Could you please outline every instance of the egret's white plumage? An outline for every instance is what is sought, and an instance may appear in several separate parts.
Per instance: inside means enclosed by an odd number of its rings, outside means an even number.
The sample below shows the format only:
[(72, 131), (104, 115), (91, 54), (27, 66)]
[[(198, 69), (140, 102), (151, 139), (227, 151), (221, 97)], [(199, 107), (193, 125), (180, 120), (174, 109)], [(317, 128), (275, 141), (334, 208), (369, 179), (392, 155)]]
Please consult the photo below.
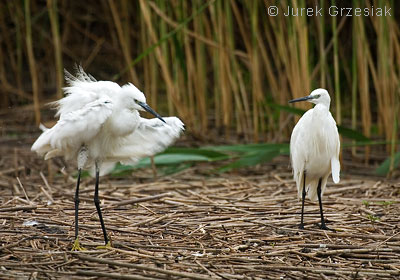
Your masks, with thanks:
[[(76, 78), (66, 71), (66, 79), (69, 85), (64, 90), (67, 96), (53, 103), (58, 109), (56, 116), (60, 116), (58, 122), (50, 129), (42, 128), (43, 132), (33, 145), (31, 149), (47, 159), (57, 156), (63, 156), (67, 159), (76, 159), (78, 163), (78, 177), (75, 198), (75, 241), (73, 250), (81, 250), (78, 239), (78, 223), (79, 189), (80, 176), (82, 168), (95, 167), (96, 180), (94, 200), (102, 227), (105, 243), (108, 244), (108, 238), (102, 217), (98, 195), (99, 176), (111, 170), (110, 166), (117, 162), (133, 164), (143, 157), (151, 156), (163, 150), (174, 142), (184, 129), (183, 124), (178, 118), (174, 117), (163, 118), (150, 108), (146, 103), (146, 99), (143, 93), (132, 84), (128, 84), (121, 87), (116, 83), (108, 81), (96, 81), (92, 76), (87, 74), (79, 66)], [(147, 119), (140, 117), (139, 112), (145, 110), (158, 117), (153, 119)]]
[(132, 164), (144, 157), (150, 156), (162, 151), (177, 139), (183, 130), (183, 123), (176, 117), (164, 117), (165, 124), (159, 118), (149, 119), (141, 118), (138, 111), (143, 109), (136, 101), (146, 103), (145, 96), (132, 83), (121, 87), (117, 83), (106, 81), (96, 81), (80, 68), (76, 78), (68, 74), (69, 87), (64, 88), (67, 96), (58, 101), (54, 102), (58, 109), (56, 116), (61, 117), (56, 125), (44, 132), (32, 146), (32, 150), (41, 155), (45, 154), (46, 159), (56, 156), (63, 156), (67, 159), (76, 159), (83, 144), (88, 150), (88, 159), (82, 167), (91, 167), (96, 160), (100, 163), (119, 161)]
[[(303, 185), (306, 186), (307, 195), (310, 200), (314, 201), (318, 199), (317, 188), (321, 179), (321, 196), (325, 190), (328, 178), (331, 173), (334, 182), (338, 183), (340, 179), (339, 175), (340, 171), (339, 153), (340, 149), (340, 141), (336, 123), (329, 110), (330, 104), (330, 97), (328, 93), (325, 89), (315, 89), (309, 96), (293, 100), (290, 102), (307, 101), (317, 104), (313, 108), (307, 111), (300, 119), (293, 130), (291, 137), (290, 144), (291, 165), (292, 165), (294, 177), (297, 186), (299, 199), (303, 193)], [(304, 183), (304, 175), (306, 175), (306, 179)]]

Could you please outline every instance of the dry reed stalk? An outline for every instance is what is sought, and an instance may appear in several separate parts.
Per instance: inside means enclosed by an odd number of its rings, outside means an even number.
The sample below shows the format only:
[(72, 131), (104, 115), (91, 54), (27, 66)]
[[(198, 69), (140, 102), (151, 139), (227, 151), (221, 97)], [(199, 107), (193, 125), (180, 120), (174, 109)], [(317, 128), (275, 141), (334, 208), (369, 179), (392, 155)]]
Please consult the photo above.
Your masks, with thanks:
[(399, 98), (400, 92), (399, 88), (398, 86), (396, 92), (395, 90), (394, 103), (393, 105), (394, 109), (393, 116), (392, 131), (390, 155), (391, 159), (390, 160), (389, 173), (388, 171), (387, 177), (390, 177), (395, 169), (395, 156), (397, 144), (398, 143), (397, 138), (398, 129), (399, 121), (400, 117), (399, 116), (400, 108), (399, 110), (400, 104)]
[[(196, 74), (194, 84), (195, 90), (195, 94), (197, 106), (197, 110), (200, 120), (200, 131), (205, 134), (208, 130), (207, 96), (206, 93), (206, 60), (205, 45), (199, 40), (195, 40), (195, 68)], [(205, 21), (204, 16), (200, 15), (194, 22), (194, 34), (198, 34), (202, 37), (204, 37), (204, 31), (203, 22)], [(195, 2), (192, 10), (194, 13), (194, 9), (198, 9), (199, 5), (198, 2)]]
[(130, 45), (131, 34), (130, 32), (132, 28), (130, 15), (132, 10), (130, 5), (132, 5), (132, 2), (128, 0), (120, 0), (121, 6), (120, 12), (121, 11), (120, 17), (122, 29), (122, 32), (125, 38), (124, 39), (128, 50), (131, 50), (131, 43)]
[[(187, 108), (183, 105), (181, 100), (180, 93), (176, 88), (172, 80), (170, 70), (169, 72), (168, 66), (163, 56), (159, 47), (156, 47), (155, 52), (157, 61), (161, 68), (162, 75), (166, 84), (167, 88), (167, 92), (168, 100), (172, 101), (176, 108), (179, 108), (182, 117), (188, 125), (194, 123), (193, 115), (189, 114)], [(144, 0), (140, 0), (140, 8), (142, 12), (144, 20), (148, 28), (149, 34), (151, 39), (155, 44), (157, 41), (157, 37), (151, 19), (150, 11), (148, 5)], [(170, 114), (173, 112), (169, 112)], [(169, 108), (171, 110), (173, 109)]]
[(398, 97), (399, 93), (399, 78), (397, 66), (393, 63), (397, 60), (395, 60), (395, 49), (394, 45), (399, 39), (394, 34), (394, 27), (396, 24), (393, 19), (394, 18), (389, 17), (382, 20), (381, 18), (381, 25), (383, 25), (384, 31), (382, 40), (386, 42), (387, 52), (386, 50), (387, 55), (385, 63), (382, 63), (382, 74), (380, 75), (385, 75), (387, 84), (385, 88), (386, 92), (385, 97), (385, 107), (390, 110), (385, 110), (381, 113), (386, 116), (386, 125), (385, 130), (386, 140), (392, 143), (387, 146), (387, 151), (394, 157), (395, 146), (395, 142), (392, 141), (397, 137), (397, 127), (396, 123), (398, 108), (399, 101)]
[[(264, 93), (264, 89), (261, 88), (262, 92), (259, 94), (262, 96), (259, 101), (260, 107), (264, 109), (260, 111), (261, 131), (263, 133), (268, 130), (271, 131), (275, 131), (277, 126), (274, 119), (271, 117), (273, 113), (270, 106), (263, 106), (266, 100), (273, 98), (281, 99), (283, 97), (276, 93), (282, 90), (279, 89), (277, 80), (273, 70), (271, 60), (267, 53), (268, 53), (264, 43), (262, 39), (262, 35), (259, 30), (256, 30), (256, 38), (260, 55), (260, 81), (260, 85), (262, 85), (262, 80), (264, 75), (266, 75), (269, 87), (268, 90), (268, 94)], [(263, 141), (272, 141), (273, 137), (272, 133)], [(261, 64), (262, 60), (265, 64)], [(269, 116), (267, 119), (264, 117)], [(284, 117), (284, 114), (281, 115)]]
[[(247, 130), (246, 136), (247, 141), (251, 141), (252, 137), (254, 140), (254, 124), (252, 114), (250, 107), (251, 97), (246, 89), (245, 83), (243, 79), (243, 75), (241, 63), (232, 58), (233, 63), (232, 68), (237, 77), (232, 77), (232, 79), (237, 79), (238, 91), (240, 94), (237, 100), (237, 107), (239, 111), (242, 106), (244, 112), (238, 114), (238, 118), (241, 117), (243, 124), (243, 128)], [(243, 14), (239, 9), (235, 1), (231, 0), (230, 2), (232, 14), (239, 29), (241, 37), (241, 40), (244, 44), (248, 57), (251, 57), (251, 41), (249, 35), (247, 31), (247, 27), (243, 19)], [(233, 35), (231, 45), (234, 46)], [(230, 34), (235, 34), (232, 30)], [(235, 90), (235, 85), (233, 85), (233, 86)]]
[(227, 35), (226, 22), (224, 11), (226, 8), (221, 1), (216, 3), (216, 23), (217, 25), (215, 30), (217, 39), (220, 45), (220, 48), (217, 55), (218, 59), (217, 63), (219, 68), (219, 78), (218, 83), (220, 83), (220, 87), (221, 109), (220, 114), (221, 112), (222, 123), (225, 130), (225, 134), (228, 139), (230, 138), (231, 117), (233, 113), (232, 109), (234, 108), (232, 105), (231, 89), (228, 74), (231, 70), (230, 69), (230, 62), (229, 58), (224, 50), (226, 47), (226, 39)]
[(62, 48), (60, 39), (59, 28), (58, 11), (57, 4), (57, 0), (47, 0), (47, 4), (50, 21), (53, 40), (54, 49), (54, 53), (56, 68), (55, 73), (56, 71), (56, 81), (57, 79), (56, 88), (56, 96), (59, 100), (63, 95), (62, 91), (64, 76), (64, 72), (62, 58)]
[[(278, 104), (286, 104), (288, 100), (292, 99), (292, 95), (288, 87), (288, 81), (284, 67), (283, 62), (280, 58), (279, 53), (279, 43), (275, 37), (274, 30), (279, 27), (274, 19), (270, 18), (268, 24), (265, 25), (264, 34), (269, 51), (269, 53), (274, 54), (267, 57), (267, 50), (263, 47), (261, 47), (262, 41), (262, 34), (260, 34), (259, 43), (264, 62), (264, 66), (266, 70), (272, 96), (274, 101)], [(287, 134), (290, 133), (290, 128), (287, 124), (287, 120), (292, 115), (281, 111), (279, 115), (279, 121), (277, 125), (273, 126), (273, 131), (275, 131), (275, 140), (279, 142), (282, 141), (286, 141)]]
[[(391, 73), (389, 67), (389, 61), (392, 61), (393, 57), (390, 56), (389, 48), (391, 43), (389, 39), (388, 28), (388, 23), (385, 16), (381, 18), (377, 20), (376, 19), (378, 32), (377, 33), (377, 41), (378, 45), (377, 50), (377, 64), (378, 86), (376, 89), (377, 96), (378, 114), (378, 121), (382, 123), (381, 129), (385, 136), (386, 140), (391, 139), (392, 125), (393, 120), (392, 115), (393, 106), (390, 105), (394, 104), (390, 80), (388, 79), (392, 80)], [(387, 145), (388, 152), (391, 146)]]
[[(358, 100), (357, 95), (358, 87), (358, 83), (357, 76), (358, 78), (357, 59), (357, 53), (358, 49), (357, 46), (358, 42), (356, 34), (357, 34), (357, 24), (358, 24), (355, 19), (352, 23), (353, 44), (352, 47), (352, 66), (351, 64), (352, 72), (352, 76), (351, 93), (352, 91), (351, 97), (352, 95), (351, 102), (351, 126), (353, 130), (357, 130), (357, 106)], [(356, 146), (353, 146), (351, 150), (352, 152), (352, 156), (355, 157), (356, 155)], [(352, 140), (353, 144), (355, 143), (355, 140)]]
[[(318, 20), (317, 29), (318, 27), (319, 41), (320, 62), (320, 85), (322, 88), (326, 88), (326, 56), (324, 51), (325, 47), (325, 18), (321, 16)], [(320, 6), (323, 11), (325, 7), (324, 3), (326, 2), (322, 0), (319, 2), (319, 6)], [(336, 37), (337, 35), (337, 29), (336, 31)]]
[[(6, 78), (4, 74), (5, 73), (4, 68), (5, 70), (5, 62), (3, 58), (3, 52), (1, 48), (0, 49), (0, 81), (2, 81), (3, 82)], [(9, 104), (9, 99), (7, 94), (1, 94), (0, 99), (0, 104), (1, 102), (0, 108), (8, 108)], [(3, 89), (1, 89), (5, 91), (4, 88), (2, 87)]]
[(82, 63), (82, 67), (85, 69), (87, 69), (89, 66), (95, 59), (99, 54), (100, 50), (101, 52), (102, 47), (105, 42), (105, 39), (103, 38), (101, 38), (95, 41), (96, 44), (92, 51), (86, 60)]
[(116, 6), (114, 0), (108, 0), (108, 2), (111, 12), (115, 26), (119, 41), (124, 57), (126, 65), (129, 69), (130, 78), (133, 83), (137, 85), (139, 84), (139, 79), (134, 68), (131, 65), (132, 58), (131, 53), (129, 46), (129, 42), (128, 41), (127, 42), (128, 34), (124, 34), (124, 30), (121, 21), (121, 19)]
[[(308, 43), (309, 41), (308, 34), (307, 17), (296, 17), (294, 26), (297, 33), (298, 39), (298, 49), (296, 54), (300, 55), (299, 64), (297, 71), (300, 71), (301, 83), (303, 86), (301, 87), (306, 94), (311, 91), (310, 86), (310, 78), (309, 63), (310, 59), (309, 54), (309, 47)], [(300, 1), (300, 7), (305, 7), (305, 1)]]
[(22, 88), (22, 82), (23, 54), (23, 24), (20, 23), (24, 21), (23, 20), (24, 17), (21, 6), (12, 2), (10, 2), (10, 7), (12, 4), (15, 8), (12, 11), (12, 15), (13, 21), (15, 25), (16, 35), (15, 39), (16, 41), (16, 46), (15, 48), (17, 59), (16, 84), (17, 84), (18, 91), (20, 92), (19, 95), (23, 96), (24, 94)]
[[(357, 47), (356, 57), (357, 65), (357, 71), (358, 83), (360, 98), (360, 107), (361, 117), (362, 123), (363, 133), (366, 137), (370, 137), (371, 129), (371, 112), (370, 105), (369, 82), (369, 75), (367, 58), (368, 48), (369, 48), (368, 43), (366, 39), (364, 22), (362, 18), (354, 18), (355, 30), (354, 37), (356, 41)], [(370, 148), (367, 146), (365, 149), (365, 164), (369, 161)]]
[[(0, 46), (0, 81), (4, 82), (8, 85), (6, 74), (9, 70), (17, 74), (17, 64), (15, 58), (13, 54), (13, 50), (15, 47), (13, 46), (12, 37), (9, 26), (6, 25), (5, 18), (4, 16), (0, 16), (0, 31), (2, 34), (2, 43), (6, 46)], [(1, 103), (0, 108), (8, 108), (10, 102), (8, 94), (1, 94), (0, 101)], [(0, 3), (0, 10), (3, 14), (8, 7), (10, 9), (10, 13), (13, 13), (10, 6), (13, 4), (8, 3), (7, 5), (4, 3)], [(4, 54), (9, 54), (8, 57), (10, 63), (10, 67), (6, 65), (6, 60), (8, 58), (4, 56)], [(16, 15), (14, 15), (13, 18), (15, 20)], [(9, 67), (11, 69), (4, 70)], [(3, 85), (2, 87), (4, 91), (5, 90)], [(18, 24), (16, 27), (18, 28)]]
[[(151, 63), (151, 56), (150, 56), (143, 58), (143, 82), (144, 80), (143, 90), (147, 97), (145, 98), (149, 101), (146, 101), (153, 107), (154, 105), (154, 109), (157, 110), (157, 104), (153, 102), (156, 97), (151, 90), (151, 84), (156, 82), (152, 79), (151, 74), (152, 70), (151, 70), (155, 65)], [(143, 16), (141, 14), (140, 19), (140, 37), (142, 44), (142, 48), (144, 49), (150, 46), (151, 42), (149, 37), (146, 31), (146, 24), (145, 24)]]
[[(184, 72), (186, 69), (186, 73), (183, 73), (182, 77), (184, 78), (182, 82), (186, 82), (186, 87), (188, 98), (187, 104), (188, 108), (191, 112), (196, 112), (195, 115), (200, 115), (195, 111), (197, 111), (196, 100), (196, 96), (197, 92), (195, 88), (196, 88), (194, 84), (203, 82), (205, 81), (199, 81), (196, 76), (196, 68), (194, 56), (192, 52), (192, 46), (188, 35), (184, 34), (183, 42), (184, 44), (185, 62), (186, 68), (182, 69)], [(199, 122), (195, 122), (192, 124), (198, 126)], [(198, 131), (202, 130), (197, 129)]]
[[(397, 26), (390, 17), (371, 17), (372, 24), (377, 35), (377, 62), (375, 67), (371, 54), (368, 58), (368, 62), (371, 69), (373, 79), (376, 93), (378, 109), (377, 122), (380, 134), (384, 134), (387, 141), (391, 142), (395, 107), (393, 105), (395, 101), (394, 93), (398, 87), (398, 79), (395, 68), (394, 59), (395, 40), (398, 40), (398, 36), (393, 35)], [(371, 3), (367, 1), (366, 5), (369, 9), (373, 5), (378, 4), (377, 2)], [(388, 152), (390, 152), (391, 148), (389, 144), (386, 147)], [(386, 4), (390, 7), (389, 3)]]
[(33, 99), (34, 106), (35, 120), (36, 125), (40, 125), (41, 116), (40, 111), (39, 88), (37, 70), (36, 65), (33, 48), (32, 37), (32, 27), (31, 23), (30, 4), (30, 0), (24, 0), (25, 15), (26, 33), (26, 43), (28, 59), (32, 83)]
[(250, 105), (249, 96), (246, 89), (242, 71), (239, 66), (238, 69), (237, 73), (236, 71), (240, 95), (241, 99), (241, 103), (243, 104), (244, 112), (245, 119), (244, 120), (248, 129), (247, 136), (248, 134), (247, 141), (251, 142), (251, 136), (253, 132), (252, 128), (253, 126), (251, 118), (251, 112)]
[[(247, 126), (247, 122), (246, 117), (244, 110), (244, 105), (241, 99), (238, 78), (237, 72), (240, 71), (235, 57), (231, 53), (227, 53), (227, 57), (230, 63), (231, 71), (227, 71), (227, 75), (231, 88), (233, 101), (235, 105), (233, 110), (234, 112), (234, 116), (231, 116), (234, 118), (236, 126), (236, 132), (244, 136), (247, 142), (249, 139), (250, 130)], [(234, 30), (231, 6), (225, 3), (225, 9), (226, 29), (227, 34), (231, 34), (226, 36), (226, 44), (227, 48), (231, 49), (235, 49), (235, 41)]]
[[(148, 61), (150, 69), (150, 77), (149, 77), (151, 81), (150, 90), (152, 97), (152, 104), (157, 107), (157, 103), (160, 103), (159, 100), (164, 100), (159, 97), (158, 89), (159, 91), (159, 86), (157, 82), (160, 78), (159, 67), (155, 56), (150, 56)], [(159, 31), (161, 37), (166, 36), (168, 30), (167, 26), (163, 20), (159, 19), (158, 23), (160, 24)], [(168, 65), (170, 60), (170, 55), (167, 43), (160, 46), (161, 47), (164, 58)], [(165, 1), (162, 0), (157, 2), (159, 6), (163, 11), (167, 12), (168, 5), (166, 5)], [(149, 48), (152, 44), (152, 40), (147, 31), (146, 34), (146, 42)], [(168, 102), (167, 108), (162, 108), (165, 110), (168, 108), (172, 107), (172, 100)], [(143, 28), (146, 29), (146, 24), (144, 20), (143, 16), (141, 16), (141, 20), (143, 23)]]
[[(398, 128), (400, 117), (400, 100), (399, 96), (400, 96), (399, 88), (400, 78), (393, 69), (393, 66), (391, 72), (394, 79), (393, 83), (394, 85), (394, 106), (393, 125), (391, 141), (391, 150), (390, 154), (391, 158), (390, 166), (388, 175), (394, 171), (394, 162), (396, 150), (396, 143), (398, 143)], [(390, 35), (393, 41), (393, 47), (392, 51), (396, 54), (394, 58), (397, 64), (400, 65), (400, 47), (398, 27), (392, 22), (390, 33)]]
[[(198, 41), (208, 46), (216, 48), (220, 48), (220, 45), (213, 40), (210, 39), (204, 35), (186, 28), (182, 30), (184, 33), (189, 35)], [(160, 16), (163, 20), (171, 26), (176, 28), (180, 25), (170, 17), (168, 17), (164, 11), (158, 7), (163, 7), (163, 5), (166, 2), (161, 0), (159, 6), (152, 2), (148, 2), (149, 6), (153, 9), (156, 14)], [(225, 51), (239, 57), (243, 58), (247, 58), (247, 54), (240, 50), (228, 48), (226, 48)], [(210, 23), (205, 20), (201, 23), (205, 26), (200, 25), (203, 29)], [(193, 20), (195, 26), (198, 20)], [(191, 7), (194, 9), (196, 8), (195, 4)], [(193, 2), (200, 4), (202, 2)], [(192, 11), (197, 12), (197, 9)], [(198, 5), (197, 8), (201, 8)], [(202, 18), (200, 15), (199, 18)], [(161, 22), (160, 24), (165, 23)]]
[[(289, 84), (287, 91), (291, 94), (287, 97), (287, 100), (303, 96), (310, 92), (310, 86), (311, 78), (308, 65), (309, 61), (308, 32), (305, 22), (306, 19), (299, 17), (286, 17), (280, 15), (276, 18), (279, 18), (272, 29), (277, 42), (277, 49), (282, 66), (284, 70), (284, 76), (287, 76), (285, 83)], [(310, 104), (299, 104), (300, 108), (306, 109), (310, 108)], [(300, 4), (296, 0), (293, 3), (293, 8), (297, 9)], [(287, 1), (281, 1), (281, 8), (287, 7)], [(298, 119), (297, 115), (294, 119)]]
[[(242, 64), (238, 61), (232, 57), (232, 69), (237, 77), (231, 76), (232, 83), (236, 80), (238, 84), (232, 84), (235, 96), (237, 107), (237, 120), (242, 122), (242, 129), (245, 133), (245, 137), (246, 141), (251, 142), (254, 140), (254, 121), (250, 107), (251, 99), (252, 99), (247, 89), (243, 78), (244, 70)], [(251, 48), (252, 50), (251, 41), (249, 35), (247, 31), (248, 27), (243, 19), (243, 13), (240, 11), (236, 1), (230, 0), (230, 11), (231, 15), (235, 20), (236, 25), (238, 26), (242, 41), (246, 49), (247, 57), (251, 58)], [(231, 29), (230, 34), (232, 34), (231, 39), (231, 43), (232, 49), (235, 43), (234, 38), (233, 23), (230, 23), (230, 27)], [(249, 69), (249, 66), (245, 67)]]
[(260, 137), (260, 129), (263, 130), (264, 122), (263, 112), (262, 108), (260, 104), (264, 97), (262, 88), (261, 79), (261, 72), (259, 60), (259, 55), (257, 39), (257, 32), (259, 21), (259, 10), (258, 1), (254, 1), (250, 2), (247, 2), (247, 8), (249, 12), (250, 16), (251, 34), (251, 50), (249, 54), (250, 58), (251, 90), (252, 88), (252, 102), (253, 110), (252, 114), (253, 124), (253, 138), (254, 142), (258, 142)]
[[(4, 16), (0, 16), (0, 29), (2, 33), (2, 40), (5, 46), (5, 51), (3, 52), (9, 54), (10, 67), (9, 71), (11, 71), (15, 73), (17, 72), (17, 65), (16, 60), (14, 55), (12, 55), (14, 51), (13, 41), (12, 40), (13, 38), (11, 29), (8, 25), (7, 27)], [(3, 4), (0, 4), (0, 11), (4, 12), (7, 8), (4, 2)], [(9, 6), (9, 4), (6, 5)]]
[[(335, 98), (336, 116), (336, 121), (339, 126), (342, 122), (341, 103), (340, 77), (339, 79), (339, 58), (338, 41), (337, 22), (336, 17), (332, 17), (332, 25), (333, 41), (333, 45), (334, 77)], [(333, 1), (331, 5), (335, 5), (335, 1)]]
[[(175, 90), (179, 91), (179, 95), (181, 98), (182, 106), (189, 110), (190, 94), (183, 94), (182, 95), (180, 91), (187, 93), (189, 93), (188, 86), (190, 89), (189, 81), (186, 77), (186, 67), (186, 61), (183, 48), (184, 44), (184, 35), (177, 32), (174, 36), (173, 44), (170, 45), (170, 49), (166, 52), (171, 54), (168, 60), (164, 58), (164, 64), (168, 66), (168, 62), (173, 66), (169, 69), (171, 78), (174, 82)], [(176, 18), (180, 19), (185, 17), (184, 13), (183, 2), (182, 0), (178, 0), (172, 7), (171, 12)], [(167, 102), (168, 102), (168, 108), (171, 115), (175, 110), (173, 101), (170, 97)], [(168, 97), (168, 90), (167, 95)]]
[[(214, 84), (212, 89), (213, 95), (212, 93), (214, 109), (213, 115), (214, 113), (214, 124), (217, 129), (220, 129), (222, 124), (221, 123), (220, 115), (219, 112), (221, 111), (220, 90), (221, 92), (220, 85), (222, 84), (218, 83), (220, 76), (220, 68), (218, 64), (218, 50), (210, 49), (210, 55), (212, 62), (212, 66), (214, 70), (213, 73), (213, 78)], [(210, 18), (209, 27), (206, 31), (207, 31), (208, 37), (212, 37), (216, 41), (217, 41), (215, 29), (217, 26), (217, 9), (216, 5), (213, 5), (208, 8), (210, 14)], [(219, 43), (219, 47), (221, 46)]]

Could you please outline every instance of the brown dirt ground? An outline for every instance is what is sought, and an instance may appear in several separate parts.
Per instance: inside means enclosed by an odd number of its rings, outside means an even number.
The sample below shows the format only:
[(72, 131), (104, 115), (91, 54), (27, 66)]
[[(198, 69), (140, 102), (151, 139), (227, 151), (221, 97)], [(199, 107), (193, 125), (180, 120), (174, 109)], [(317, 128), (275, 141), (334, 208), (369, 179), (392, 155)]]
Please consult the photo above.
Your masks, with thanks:
[(319, 215), (318, 204), (306, 202), (306, 230), (298, 231), (300, 204), (286, 156), (267, 164), (230, 173), (218, 174), (211, 172), (213, 165), (199, 164), (180, 173), (153, 179), (152, 170), (137, 170), (130, 176), (101, 178), (100, 193), (104, 219), (114, 247), (107, 249), (95, 249), (104, 242), (93, 201), (94, 180), (86, 176), (81, 184), (80, 239), (87, 252), (71, 252), (74, 232), (74, 168), (57, 159), (46, 162), (29, 151), (32, 136), (0, 137), (0, 279), (273, 279), (385, 279), (400, 279), (400, 183), (362, 175), (360, 168), (349, 164), (338, 185), (329, 184), (323, 199), (327, 225), (336, 231), (325, 231), (318, 229)]

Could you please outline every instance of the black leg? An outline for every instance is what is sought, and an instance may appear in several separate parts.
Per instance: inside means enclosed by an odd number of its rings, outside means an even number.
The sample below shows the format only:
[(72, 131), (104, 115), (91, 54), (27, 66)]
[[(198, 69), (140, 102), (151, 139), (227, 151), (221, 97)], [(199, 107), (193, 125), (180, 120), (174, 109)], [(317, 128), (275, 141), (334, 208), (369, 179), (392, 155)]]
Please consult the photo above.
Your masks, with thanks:
[(96, 177), (95, 188), (94, 201), (97, 211), (101, 225), (104, 237), (105, 244), (107, 245), (108, 243), (108, 238), (101, 211), (100, 206), (100, 201), (98, 196), (99, 178), (99, 169), (96, 163)]
[(306, 171), (304, 171), (303, 178), (303, 183), (302, 196), (302, 200), (301, 217), (301, 222), (299, 226), (299, 229), (304, 229), (303, 216), (304, 218), (304, 205), (306, 193), (305, 187), (306, 177)]
[(320, 228), (324, 230), (331, 230), (326, 226), (325, 221), (323, 214), (322, 202), (321, 197), (321, 184), (322, 178), (320, 178), (318, 183), (317, 192), (319, 203), (320, 213), (321, 219), (321, 223)]
[(78, 215), (80, 199), (79, 198), (79, 189), (80, 183), (81, 169), (79, 169), (78, 172), (78, 176), (75, 195), (74, 201), (75, 205), (75, 239), (79, 238), (78, 237), (78, 230), (79, 232), (78, 225)]

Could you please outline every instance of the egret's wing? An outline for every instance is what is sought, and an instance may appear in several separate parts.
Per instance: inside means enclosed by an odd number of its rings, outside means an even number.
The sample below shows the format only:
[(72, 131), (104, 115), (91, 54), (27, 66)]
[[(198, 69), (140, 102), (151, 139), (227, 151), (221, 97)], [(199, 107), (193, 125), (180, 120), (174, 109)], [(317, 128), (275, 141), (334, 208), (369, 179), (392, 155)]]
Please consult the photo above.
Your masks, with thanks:
[(124, 138), (123, 142), (117, 150), (115, 150), (113, 154), (108, 157), (108, 160), (115, 160), (127, 164), (133, 164), (142, 158), (151, 156), (162, 151), (174, 142), (179, 136), (184, 129), (184, 125), (180, 119), (175, 117), (167, 117), (162, 119), (164, 119), (166, 123), (156, 118), (148, 119), (141, 118), (140, 124), (131, 134)]
[(291, 163), (293, 170), (293, 174), (295, 182), (296, 181), (299, 194), (301, 194), (302, 186), (303, 174), (305, 166), (305, 161), (308, 159), (307, 148), (309, 144), (307, 138), (307, 132), (305, 128), (312, 125), (312, 115), (313, 109), (310, 109), (302, 116), (294, 128), (292, 132), (290, 143), (290, 153)]
[(81, 109), (62, 115), (56, 125), (49, 129), (43, 132), (33, 145), (31, 149), (39, 154), (49, 153), (47, 157), (63, 154), (67, 156), (73, 156), (81, 146), (83, 144), (89, 141), (97, 135), (102, 125), (112, 113), (113, 104), (110, 98), (101, 98), (86, 105)]

